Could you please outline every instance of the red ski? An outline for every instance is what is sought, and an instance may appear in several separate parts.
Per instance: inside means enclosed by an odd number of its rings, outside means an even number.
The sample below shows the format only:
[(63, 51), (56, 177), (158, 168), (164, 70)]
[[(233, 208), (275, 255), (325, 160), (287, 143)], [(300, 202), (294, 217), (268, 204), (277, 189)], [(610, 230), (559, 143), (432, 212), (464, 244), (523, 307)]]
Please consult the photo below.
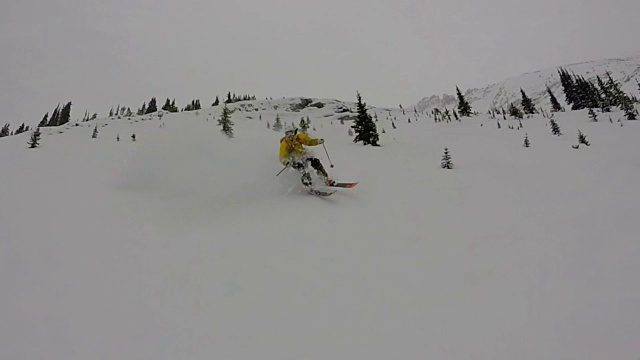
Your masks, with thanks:
[(326, 185), (330, 187), (347, 188), (351, 188), (355, 187), (358, 183), (359, 182), (333, 182), (335, 183), (328, 185), (330, 184)]
[(324, 196), (326, 197), (331, 195), (338, 191), (336, 190), (332, 190), (326, 191), (310, 188), (308, 188), (308, 193), (314, 195), (320, 196)]

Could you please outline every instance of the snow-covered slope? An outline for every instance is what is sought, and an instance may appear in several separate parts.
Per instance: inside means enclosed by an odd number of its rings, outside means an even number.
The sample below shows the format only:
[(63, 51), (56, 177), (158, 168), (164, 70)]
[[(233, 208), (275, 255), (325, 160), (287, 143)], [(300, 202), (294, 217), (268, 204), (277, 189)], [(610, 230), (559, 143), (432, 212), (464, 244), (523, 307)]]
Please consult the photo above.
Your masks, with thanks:
[[(499, 108), (503, 106), (507, 108), (508, 104), (521, 99), (520, 89), (523, 89), (536, 105), (548, 109), (550, 108), (550, 101), (546, 91), (546, 84), (550, 87), (560, 102), (564, 104), (564, 96), (558, 73), (558, 67), (528, 73), (507, 79), (501, 82), (490, 85), (484, 88), (466, 90), (465, 97), (471, 104), (474, 110), (483, 113), (494, 107)], [(613, 79), (621, 82), (623, 91), (636, 94), (638, 87), (636, 80), (640, 80), (640, 55), (623, 59), (609, 59), (561, 66), (569, 71), (594, 81), (597, 75), (605, 76), (606, 72), (610, 73)], [(447, 106), (449, 109), (457, 107), (457, 99), (454, 92), (452, 95), (445, 94), (441, 96), (435, 95), (424, 98), (414, 106), (420, 111), (436, 108), (443, 109)]]
[[(296, 112), (285, 110), (301, 99), (275, 99), (234, 104), (235, 139), (224, 138), (215, 121), (221, 109), (118, 120), (103, 119), (44, 131), (41, 148), (27, 150), (28, 133), (0, 140), (0, 290), (0, 359), (419, 359), (634, 359), (640, 355), (640, 279), (640, 227), (638, 223), (640, 124), (623, 120), (617, 111), (593, 124), (584, 111), (556, 114), (564, 136), (553, 136), (541, 116), (523, 120), (524, 130), (509, 130), (505, 121), (501, 129), (483, 115), (458, 122), (436, 124), (425, 115), (393, 109), (372, 109), (377, 115), (382, 147), (373, 148), (354, 143), (338, 120), (354, 104), (322, 99), (323, 107), (310, 106)], [(336, 179), (361, 181), (358, 186), (321, 199), (298, 190), (299, 174), (287, 170), (276, 179), (279, 133), (266, 128), (278, 114), (286, 123), (310, 116), (313, 136), (325, 138)], [(452, 153), (455, 170), (440, 170), (440, 158), (446, 145)], [(578, 128), (588, 136), (592, 146), (572, 149)], [(315, 147), (316, 155), (329, 166), (324, 149)], [(525, 131), (533, 147), (522, 147)], [(90, 138), (97, 123), (99, 138)]]

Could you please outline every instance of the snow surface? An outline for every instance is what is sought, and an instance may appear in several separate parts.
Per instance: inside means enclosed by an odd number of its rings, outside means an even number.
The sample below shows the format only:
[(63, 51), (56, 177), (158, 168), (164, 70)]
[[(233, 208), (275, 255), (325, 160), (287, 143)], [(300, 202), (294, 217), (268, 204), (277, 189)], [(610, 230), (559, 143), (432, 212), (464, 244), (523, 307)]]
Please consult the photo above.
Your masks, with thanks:
[[(448, 124), (398, 109), (376, 109), (382, 147), (374, 148), (353, 143), (334, 111), (342, 102), (325, 99), (323, 109), (309, 107), (297, 113), (285, 110), (299, 98), (235, 103), (235, 139), (227, 139), (216, 124), (219, 107), (193, 112), (95, 121), (44, 129), (41, 148), (27, 149), (28, 133), (0, 140), (0, 290), (0, 359), (497, 359), (637, 359), (640, 355), (640, 192), (639, 123), (625, 120), (620, 112), (600, 116), (600, 122), (590, 122), (585, 110), (555, 115), (565, 136), (553, 136), (541, 115), (523, 120), (524, 130), (507, 129), (516, 120), (502, 121), (502, 129), (484, 115)], [(300, 192), (298, 173), (286, 171), (276, 179), (280, 133), (266, 129), (278, 113), (287, 124), (309, 115), (315, 136), (325, 138), (333, 170), (322, 147), (312, 149), (338, 180), (360, 180), (356, 189), (342, 189), (327, 199)], [(455, 167), (452, 171), (439, 168), (444, 147), (449, 147)], [(579, 127), (593, 145), (573, 150)], [(525, 131), (533, 147), (522, 147)], [(98, 139), (90, 138), (97, 123)], [(396, 116), (397, 131), (389, 125)]]

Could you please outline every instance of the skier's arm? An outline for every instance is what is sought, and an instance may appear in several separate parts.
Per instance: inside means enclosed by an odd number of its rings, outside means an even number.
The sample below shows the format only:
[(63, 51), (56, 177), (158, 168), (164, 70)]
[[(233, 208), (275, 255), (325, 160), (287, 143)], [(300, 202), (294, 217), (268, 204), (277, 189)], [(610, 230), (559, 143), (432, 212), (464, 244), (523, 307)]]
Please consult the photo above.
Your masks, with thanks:
[(314, 146), (324, 143), (323, 139), (316, 139), (309, 136), (303, 133), (297, 135), (298, 138), (297, 141), (304, 145), (309, 146)]
[(288, 158), (288, 147), (286, 143), (286, 141), (281, 141), (281, 144), (279, 152), (279, 157), (280, 161), (284, 166), (289, 161)]

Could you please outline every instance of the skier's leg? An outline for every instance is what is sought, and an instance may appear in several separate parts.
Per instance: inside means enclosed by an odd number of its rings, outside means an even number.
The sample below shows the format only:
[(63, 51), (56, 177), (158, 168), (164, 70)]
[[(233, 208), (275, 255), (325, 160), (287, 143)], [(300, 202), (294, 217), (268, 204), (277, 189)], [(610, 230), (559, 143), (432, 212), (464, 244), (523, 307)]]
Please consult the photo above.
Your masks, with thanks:
[(336, 182), (335, 181), (329, 178), (328, 174), (319, 159), (315, 158), (310, 158), (306, 159), (311, 163), (311, 165), (316, 171), (319, 176), (323, 178), (325, 184), (328, 185), (332, 185)]
[(328, 174), (319, 159), (315, 158), (308, 158), (307, 161), (309, 161), (313, 169), (314, 168), (318, 174), (319, 175), (325, 178), (328, 178)]
[(292, 167), (298, 171), (302, 174), (301, 178), (301, 182), (306, 186), (311, 186), (312, 184), (312, 180), (310, 175), (306, 170), (306, 165), (303, 163), (298, 163), (293, 163)]

